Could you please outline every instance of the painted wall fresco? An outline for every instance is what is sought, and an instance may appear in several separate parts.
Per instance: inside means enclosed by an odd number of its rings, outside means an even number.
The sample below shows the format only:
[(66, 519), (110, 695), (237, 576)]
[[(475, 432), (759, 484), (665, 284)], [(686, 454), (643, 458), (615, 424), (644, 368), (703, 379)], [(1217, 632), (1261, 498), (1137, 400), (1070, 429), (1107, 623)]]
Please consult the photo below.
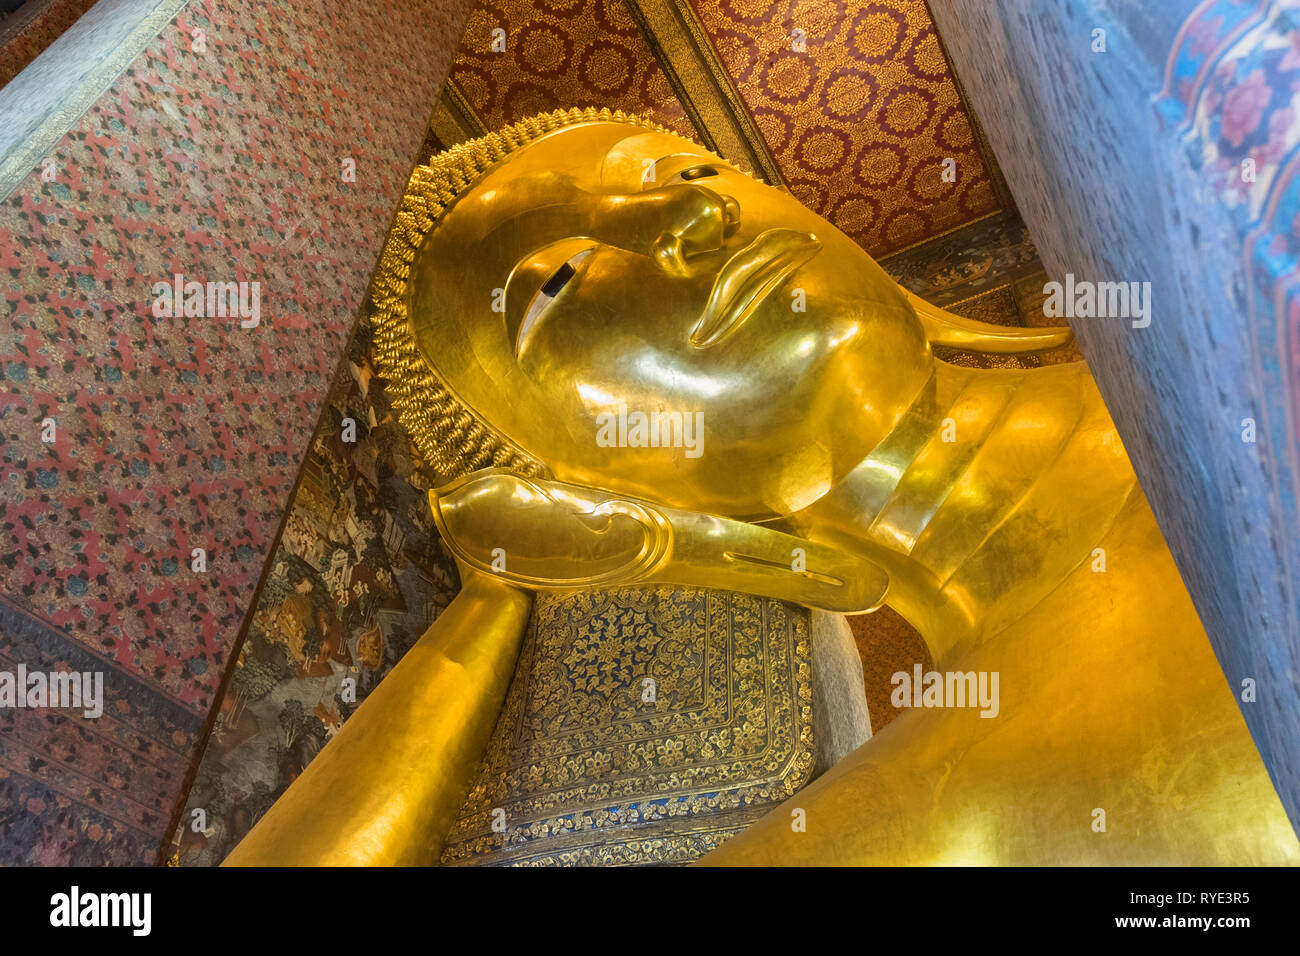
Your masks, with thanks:
[(368, 323), (355, 334), (307, 455), (280, 543), (271, 561), (242, 647), (221, 701), (172, 846), (176, 863), (188, 865), (218, 864), (348, 718), (367, 694), (423, 633), (460, 587), (453, 560), (441, 549), (427, 504), (427, 483), (414, 468), (412, 445), (394, 418), (371, 361)]
[[(169, 818), (282, 515), (320, 407), (459, 35), (462, 12), (453, 0), (351, 4), (338, 0), (194, 0), (74, 126), (52, 153), (57, 175), (47, 183), (37, 172), (0, 205), (0, 602), (13, 625), (0, 630), (0, 657), (16, 662), (40, 648), (41, 661), (100, 660), (125, 709), (91, 728), (58, 730), (85, 739), (74, 749), (32, 732), (32, 722), (11, 709), (0, 715), (0, 859), (7, 861), (149, 863), (170, 836)], [(154, 318), (152, 285), (179, 273), (189, 280), (260, 282), (260, 325), (247, 329), (231, 318)], [(207, 549), (207, 571), (191, 571), (191, 548)], [(42, 420), (56, 419), (57, 439), (42, 442)], [(356, 159), (355, 183), (340, 175), (344, 157)], [(201, 53), (192, 45), (194, 29), (206, 38)]]
[(880, 264), (895, 280), (927, 301), (946, 307), (953, 303), (1041, 270), (1041, 263), (1027, 231), (1015, 212), (1001, 211), (976, 223), (881, 259)]
[(157, 854), (159, 838), (172, 814), (172, 803), (184, 780), (192, 749), (202, 730), (202, 715), (160, 694), (149, 681), (5, 601), (0, 599), (0, 669), (14, 674), (20, 663), (31, 671), (101, 672), (104, 676), (103, 714), (95, 720), (84, 719), (84, 711), (12, 709), (0, 716), (0, 865), (67, 865), (86, 866), (152, 863)]

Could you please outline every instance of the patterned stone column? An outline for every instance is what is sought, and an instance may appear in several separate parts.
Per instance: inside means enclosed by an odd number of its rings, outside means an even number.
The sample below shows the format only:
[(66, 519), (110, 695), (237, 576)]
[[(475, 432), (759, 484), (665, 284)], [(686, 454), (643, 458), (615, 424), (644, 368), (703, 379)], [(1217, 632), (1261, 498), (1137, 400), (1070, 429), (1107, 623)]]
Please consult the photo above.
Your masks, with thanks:
[[(0, 671), (102, 673), (104, 713), (10, 707), (0, 710), (0, 863), (139, 864), (157, 860), (192, 759), (282, 519), (340, 353), (362, 302), (400, 193), (420, 148), (467, 13), (464, 0), (196, 0), (171, 3), (162, 22), (149, 21), (166, 1), (104, 0), (0, 93), (0, 171), (18, 161), (18, 173), (0, 195)], [(131, 59), (43, 107), (32, 77), (65, 73), (97, 31), (77, 30), (89, 19), (139, 41)], [(12, 136), (12, 116), (49, 141)], [(91, 58), (86, 75), (110, 61)]]

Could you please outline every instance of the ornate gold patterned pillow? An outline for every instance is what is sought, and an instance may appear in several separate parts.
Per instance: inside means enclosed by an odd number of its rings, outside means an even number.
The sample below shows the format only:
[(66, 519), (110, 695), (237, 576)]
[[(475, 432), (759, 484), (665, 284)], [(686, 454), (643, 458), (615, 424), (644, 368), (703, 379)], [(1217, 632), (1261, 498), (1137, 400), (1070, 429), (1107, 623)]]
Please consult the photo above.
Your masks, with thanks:
[(540, 595), (503, 713), (496, 726), (479, 778), (448, 840), (443, 863), (533, 865), (692, 862), (806, 784), (813, 769), (809, 612), (800, 606), (733, 593), (664, 586)]

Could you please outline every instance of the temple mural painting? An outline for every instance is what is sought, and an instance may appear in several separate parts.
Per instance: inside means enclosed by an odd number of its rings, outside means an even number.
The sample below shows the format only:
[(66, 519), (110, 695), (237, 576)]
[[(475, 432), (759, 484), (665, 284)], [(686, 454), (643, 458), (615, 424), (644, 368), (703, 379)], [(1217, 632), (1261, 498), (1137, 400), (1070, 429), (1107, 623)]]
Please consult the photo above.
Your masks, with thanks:
[[(173, 855), (176, 863), (217, 864), (329, 740), (358, 705), (450, 601), (459, 585), (453, 561), (441, 548), (425, 503), (427, 490), (414, 466), (408, 438), (394, 423), (376, 379), (365, 327), (349, 341), (345, 362), (327, 396), (325, 408), (295, 490), (290, 511), (228, 683), (209, 730), (204, 757), (190, 790)], [(195, 830), (196, 809), (206, 825)]]

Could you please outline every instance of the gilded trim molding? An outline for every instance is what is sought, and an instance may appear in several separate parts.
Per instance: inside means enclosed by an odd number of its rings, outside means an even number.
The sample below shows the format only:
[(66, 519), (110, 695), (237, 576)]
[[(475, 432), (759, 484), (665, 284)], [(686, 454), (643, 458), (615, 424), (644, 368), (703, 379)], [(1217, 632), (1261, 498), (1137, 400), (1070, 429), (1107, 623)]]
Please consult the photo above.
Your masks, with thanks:
[(717, 154), (748, 169), (772, 186), (785, 187), (782, 174), (748, 109), (741, 99), (708, 36), (688, 0), (627, 0), (627, 6), (704, 145)]
[(486, 128), (464, 96), (449, 77), (436, 104), (430, 124), (432, 131), (445, 148), (449, 148), (462, 142), (481, 137), (487, 133)]
[(0, 91), (0, 200), (6, 199), (24, 181), (76, 123), (187, 4), (190, 0), (101, 0)]

